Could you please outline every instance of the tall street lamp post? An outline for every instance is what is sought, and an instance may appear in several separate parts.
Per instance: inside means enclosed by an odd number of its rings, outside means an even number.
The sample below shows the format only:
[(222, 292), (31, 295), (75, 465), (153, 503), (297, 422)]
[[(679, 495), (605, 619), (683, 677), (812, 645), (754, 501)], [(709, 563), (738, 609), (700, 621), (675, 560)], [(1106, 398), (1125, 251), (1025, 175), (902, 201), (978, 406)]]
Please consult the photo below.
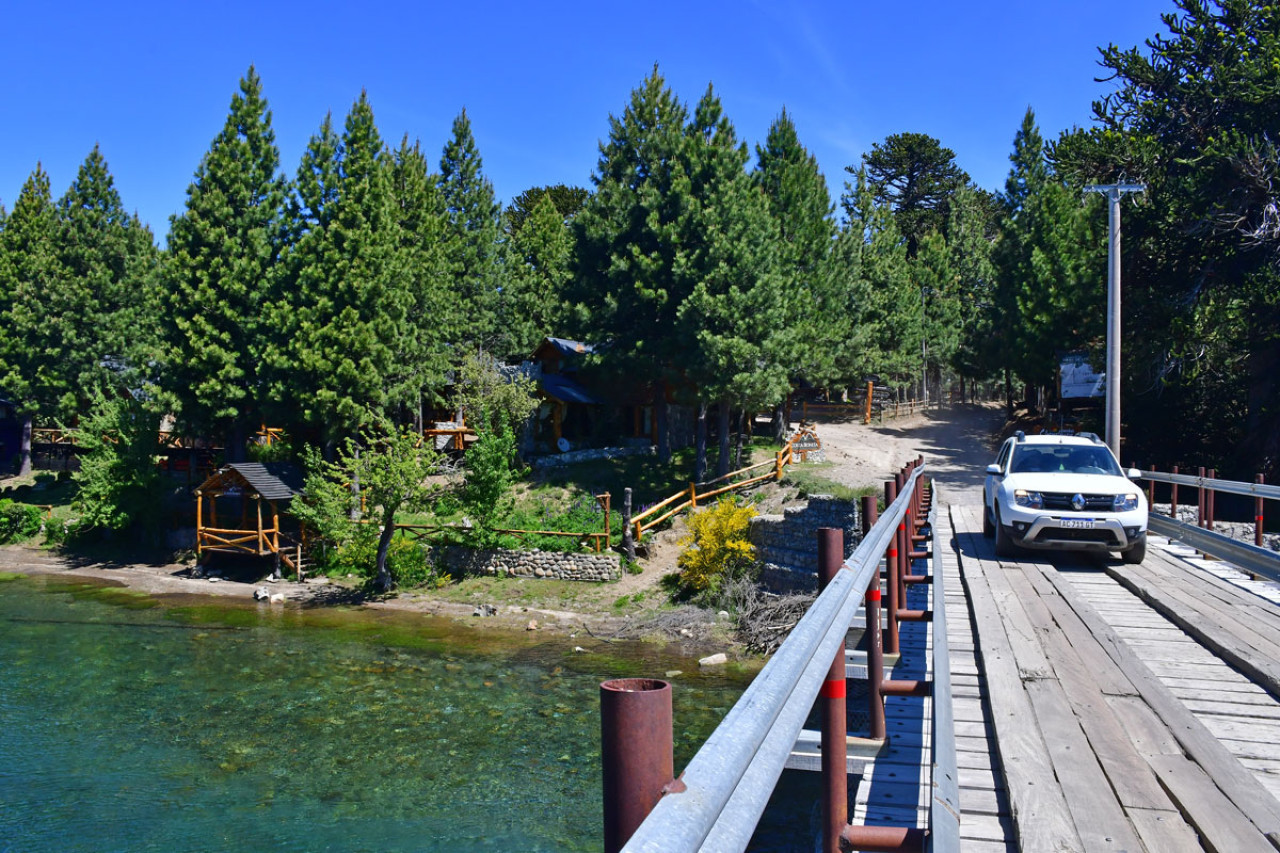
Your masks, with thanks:
[(1121, 330), (1121, 239), (1120, 200), (1123, 193), (1145, 192), (1145, 185), (1134, 183), (1120, 183), (1109, 185), (1093, 185), (1085, 187), (1084, 191), (1104, 194), (1108, 197), (1109, 209), (1107, 336), (1106, 381), (1106, 441), (1116, 458), (1120, 459), (1120, 439), (1121, 427), (1120, 404), (1121, 350), (1120, 338)]

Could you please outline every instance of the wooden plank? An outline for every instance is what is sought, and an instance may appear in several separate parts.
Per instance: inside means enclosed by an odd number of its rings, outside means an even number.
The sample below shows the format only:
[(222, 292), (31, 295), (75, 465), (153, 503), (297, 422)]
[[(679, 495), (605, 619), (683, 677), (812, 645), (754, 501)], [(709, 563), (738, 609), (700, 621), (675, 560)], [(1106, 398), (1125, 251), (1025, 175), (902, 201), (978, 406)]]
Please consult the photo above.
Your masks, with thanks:
[(1197, 764), (1181, 756), (1161, 755), (1149, 758), (1161, 782), (1201, 836), (1206, 848), (1217, 853), (1275, 853), (1275, 849), (1257, 828), (1219, 789)]
[(1053, 568), (1045, 567), (1042, 572), (1082, 620), (1092, 626), (1096, 637), (1148, 704), (1165, 723), (1186, 752), (1213, 780), (1227, 797), (1265, 833), (1275, 832), (1280, 838), (1280, 804), (1205, 727), (1152, 673), (1102, 621), (1096, 612), (1072, 590), (1070, 584), (1057, 578)]
[(1128, 815), (1147, 849), (1153, 853), (1202, 853), (1203, 848), (1196, 832), (1177, 811), (1168, 811), (1137, 809), (1129, 809)]
[(1016, 835), (1022, 850), (1035, 851), (1083, 849), (1061, 789), (1049, 782), (1053, 779), (1053, 764), (1035, 721), (1034, 711), (1024, 689), (1001, 617), (992, 600), (981, 561), (970, 555), (982, 553), (972, 533), (959, 532), (973, 527), (973, 513), (971, 509), (952, 507), (952, 523), (962, 544), (960, 560), (974, 616), (975, 638), (981, 650), (981, 661), (986, 674), (993, 722)]
[(1086, 851), (1124, 851), (1140, 849), (1141, 844), (1097, 759), (1091, 744), (1081, 728), (1066, 694), (1056, 680), (1046, 679), (1025, 684), (1054, 766), (1055, 773)]

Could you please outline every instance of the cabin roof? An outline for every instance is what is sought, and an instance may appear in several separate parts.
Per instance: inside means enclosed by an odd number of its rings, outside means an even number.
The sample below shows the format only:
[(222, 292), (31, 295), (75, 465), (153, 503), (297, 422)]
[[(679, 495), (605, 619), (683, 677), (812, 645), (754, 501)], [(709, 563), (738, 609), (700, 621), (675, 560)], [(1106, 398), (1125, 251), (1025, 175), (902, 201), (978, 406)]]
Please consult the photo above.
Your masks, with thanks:
[(303, 493), (303, 474), (297, 467), (289, 463), (246, 463), (227, 463), (200, 486), (197, 491), (204, 493), (221, 491), (238, 486), (247, 486), (266, 500), (288, 500)]

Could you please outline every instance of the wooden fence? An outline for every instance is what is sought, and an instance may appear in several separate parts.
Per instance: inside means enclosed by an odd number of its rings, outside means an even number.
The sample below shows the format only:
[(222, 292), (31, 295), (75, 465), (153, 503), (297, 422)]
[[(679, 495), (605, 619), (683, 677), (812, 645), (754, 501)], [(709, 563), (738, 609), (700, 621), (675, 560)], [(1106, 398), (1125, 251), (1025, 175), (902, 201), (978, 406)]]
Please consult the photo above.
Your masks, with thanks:
[[(604, 509), (604, 532), (574, 532), (491, 528), (491, 532), (519, 537), (536, 536), (567, 537), (576, 538), (580, 544), (591, 543), (596, 554), (610, 547), (612, 534), (611, 525), (611, 494), (606, 492), (594, 496)], [(467, 535), (475, 532), (479, 529), (455, 524), (395, 524), (396, 530), (417, 539), (424, 539), (431, 534), (444, 532)]]
[[(739, 490), (767, 480), (781, 480), (786, 466), (792, 464), (795, 455), (792, 445), (793, 439), (780, 451), (776, 452), (775, 459), (744, 468), (702, 483), (690, 483), (689, 487), (646, 509), (629, 520), (634, 529), (634, 538), (638, 542), (645, 531), (652, 529), (686, 509), (697, 508), (699, 500), (703, 502), (729, 492)], [(767, 474), (753, 476), (737, 482), (727, 482), (738, 476), (766, 469), (770, 469)]]

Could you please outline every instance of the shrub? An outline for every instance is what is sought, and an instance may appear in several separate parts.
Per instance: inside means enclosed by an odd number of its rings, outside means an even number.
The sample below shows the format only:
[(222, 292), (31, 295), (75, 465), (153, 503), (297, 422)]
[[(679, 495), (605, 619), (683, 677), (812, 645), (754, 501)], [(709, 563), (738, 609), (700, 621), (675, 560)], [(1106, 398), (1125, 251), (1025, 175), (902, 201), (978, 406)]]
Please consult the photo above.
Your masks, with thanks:
[(725, 580), (746, 576), (755, 566), (754, 549), (748, 538), (750, 520), (757, 514), (754, 507), (739, 505), (735, 499), (725, 498), (717, 502), (715, 506), (694, 514), (688, 519), (689, 534), (679, 542), (683, 549), (678, 558), (680, 589), (685, 595), (706, 597), (714, 593)]
[(0, 499), (0, 544), (16, 542), (32, 537), (40, 531), (42, 511), (37, 507), (15, 502), (9, 499)]

